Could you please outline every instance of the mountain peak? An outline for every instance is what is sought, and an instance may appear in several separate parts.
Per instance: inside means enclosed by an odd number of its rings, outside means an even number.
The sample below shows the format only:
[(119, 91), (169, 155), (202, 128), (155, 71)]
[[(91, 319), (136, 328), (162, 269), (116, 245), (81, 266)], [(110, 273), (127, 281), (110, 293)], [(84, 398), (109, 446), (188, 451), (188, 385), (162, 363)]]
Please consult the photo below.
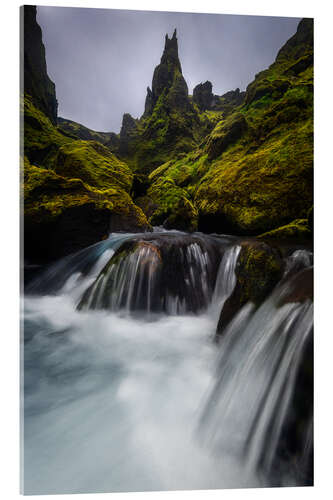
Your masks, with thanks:
[(183, 77), (181, 65), (178, 54), (178, 46), (177, 31), (175, 28), (171, 39), (166, 33), (165, 37), (165, 44), (163, 53), (161, 59), (160, 64), (156, 67), (154, 71), (151, 90), (147, 87), (147, 93), (145, 105), (145, 115), (150, 115), (152, 112), (159, 98), (163, 93), (166, 95), (171, 93), (175, 94), (171, 100), (171, 104), (182, 107), (188, 100), (188, 90), (187, 85)]
[(175, 28), (172, 38), (169, 38), (167, 33), (165, 39), (165, 44), (164, 51), (161, 58), (161, 64), (170, 64), (175, 65), (181, 72), (181, 67), (178, 54), (178, 47), (177, 32)]

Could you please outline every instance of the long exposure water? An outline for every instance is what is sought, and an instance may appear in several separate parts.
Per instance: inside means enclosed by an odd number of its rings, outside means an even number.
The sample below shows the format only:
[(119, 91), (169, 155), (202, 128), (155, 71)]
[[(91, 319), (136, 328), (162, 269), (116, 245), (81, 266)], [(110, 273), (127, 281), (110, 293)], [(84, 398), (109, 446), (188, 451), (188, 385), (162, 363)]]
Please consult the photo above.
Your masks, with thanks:
[[(143, 246), (125, 268), (102, 272), (117, 248), (132, 236), (119, 234), (54, 264), (42, 272), (29, 284), (23, 301), (24, 333), (22, 344), (24, 363), (24, 460), (23, 489), (25, 494), (75, 493), (247, 487), (270, 486), (273, 482), (267, 466), (272, 463), (295, 383), (297, 370), (312, 327), (312, 302), (294, 303), (277, 308), (281, 287), (255, 312), (253, 305), (247, 304), (236, 317), (219, 344), (213, 342), (221, 306), (235, 286), (235, 268), (240, 247), (234, 239), (220, 238), (221, 253), (215, 284), (209, 289), (209, 253), (192, 241), (182, 255), (192, 272), (184, 277), (187, 286), (182, 298), (164, 300), (161, 312), (150, 311), (150, 301), (145, 301), (147, 312), (131, 314), (131, 308), (111, 301), (108, 308), (76, 309), (88, 287), (92, 291), (98, 277), (112, 276), (112, 289), (133, 294), (135, 274), (144, 266), (156, 266), (155, 257), (146, 259), (149, 247)], [(187, 307), (186, 290), (192, 294), (201, 287), (206, 307), (195, 314)], [(302, 250), (301, 254), (294, 253), (288, 260), (289, 267), (302, 258), (303, 266), (312, 266), (308, 253)], [(296, 486), (300, 482), (295, 474), (284, 475), (283, 484)], [(258, 466), (264, 450), (266, 467), (258, 474)], [(142, 294), (143, 281), (135, 288)], [(266, 440), (268, 427), (272, 431)]]

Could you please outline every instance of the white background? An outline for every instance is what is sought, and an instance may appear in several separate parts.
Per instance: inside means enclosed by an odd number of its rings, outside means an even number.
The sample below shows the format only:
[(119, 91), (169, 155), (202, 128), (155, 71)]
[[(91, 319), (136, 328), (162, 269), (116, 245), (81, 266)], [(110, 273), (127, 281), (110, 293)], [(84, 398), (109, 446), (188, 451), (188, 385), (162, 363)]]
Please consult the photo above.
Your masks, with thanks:
[[(282, 499), (333, 498), (333, 486), (332, 454), (333, 450), (332, 433), (333, 420), (332, 403), (333, 366), (332, 281), (333, 161), (333, 115), (332, 111), (333, 89), (333, 37), (332, 9), (329, 1), (283, 0), (278, 1), (238, 0), (227, 2), (208, 0), (166, 0), (100, 1), (54, 1), (50, 2), (40, 1), (40, 5), (95, 7), (200, 12), (308, 17), (315, 17), (315, 228), (315, 488), (299, 488), (203, 491), (121, 494), (112, 494), (112, 500), (199, 499)], [(1, 140), (0, 157), (0, 183), (1, 219), (0, 302), (1, 308), (0, 339), (0, 376), (1, 388), (0, 433), (0, 498), (7, 500), (19, 498), (19, 9), (20, 1), (8, 1), (1, 6), (0, 111)], [(109, 495), (63, 495), (60, 499), (100, 499)], [(53, 498), (48, 496), (30, 498)]]

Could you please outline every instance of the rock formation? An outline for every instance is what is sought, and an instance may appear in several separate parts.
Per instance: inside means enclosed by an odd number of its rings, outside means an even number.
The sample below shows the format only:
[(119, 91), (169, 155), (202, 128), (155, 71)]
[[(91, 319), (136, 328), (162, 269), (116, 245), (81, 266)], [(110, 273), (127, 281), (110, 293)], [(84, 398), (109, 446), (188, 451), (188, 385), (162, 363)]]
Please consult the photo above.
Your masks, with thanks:
[(33, 102), (55, 125), (57, 121), (57, 108), (58, 106), (56, 96), (55, 85), (48, 76), (45, 55), (45, 48), (42, 39), (42, 31), (36, 20), (36, 6), (24, 6), (21, 11), (24, 19), (23, 26), (23, 41), (24, 55), (21, 59), (24, 63), (24, 77), (23, 84), (25, 93), (31, 96)]
[(57, 105), (55, 95), (55, 86), (46, 73), (45, 53), (40, 26), (36, 22), (36, 7), (27, 6), (23, 8), (24, 22), (24, 86), (22, 98), (22, 115), (24, 119), (24, 156), (22, 163), (24, 174), (24, 249), (25, 259), (30, 262), (44, 263), (83, 248), (107, 237), (110, 231), (126, 230), (135, 232), (150, 229), (147, 219), (140, 208), (134, 204), (130, 196), (134, 176), (127, 164), (116, 157), (103, 143), (115, 143), (113, 135), (95, 132), (71, 121), (60, 120), (57, 128)]

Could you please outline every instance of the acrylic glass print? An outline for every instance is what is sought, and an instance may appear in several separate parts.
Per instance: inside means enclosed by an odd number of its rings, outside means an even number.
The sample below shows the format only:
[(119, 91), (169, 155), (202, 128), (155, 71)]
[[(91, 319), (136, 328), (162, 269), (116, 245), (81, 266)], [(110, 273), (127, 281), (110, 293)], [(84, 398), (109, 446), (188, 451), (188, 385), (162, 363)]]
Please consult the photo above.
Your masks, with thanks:
[(22, 303), (22, 493), (29, 494), (118, 492), (313, 485), (313, 19), (242, 16), (25, 6), (21, 10), (22, 40), (22, 207), (24, 266), (24, 299)]

